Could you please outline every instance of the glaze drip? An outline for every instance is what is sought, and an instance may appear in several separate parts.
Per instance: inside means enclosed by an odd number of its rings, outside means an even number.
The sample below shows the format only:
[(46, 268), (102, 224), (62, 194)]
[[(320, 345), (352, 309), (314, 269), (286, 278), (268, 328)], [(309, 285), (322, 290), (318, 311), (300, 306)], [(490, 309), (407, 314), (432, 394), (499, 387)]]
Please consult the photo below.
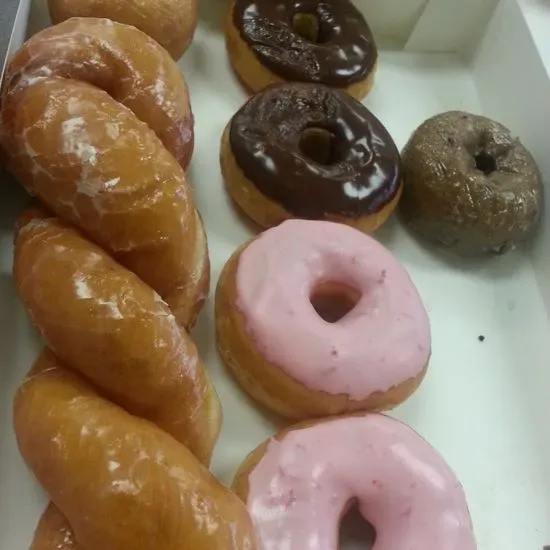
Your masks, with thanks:
[[(395, 197), (401, 182), (400, 156), (397, 147), (383, 125), (367, 108), (344, 92), (333, 90), (325, 86), (293, 83), (272, 86), (253, 97), (236, 113), (231, 122), (229, 139), (236, 162), (246, 176), (262, 194), (279, 204), (294, 216), (309, 219), (316, 219), (332, 214), (356, 218), (378, 212)], [(318, 138), (324, 134), (329, 136), (324, 145), (321, 141), (313, 147), (319, 154), (322, 149), (327, 149), (324, 159), (314, 158), (303, 142), (304, 134), (316, 128)]]
[[(287, 0), (275, 2), (271, 0), (236, 0), (233, 15), (233, 22), (244, 41), (248, 43), (260, 62), (276, 74), (287, 80), (321, 83), (338, 87), (346, 87), (367, 77), (374, 67), (377, 59), (377, 50), (370, 28), (361, 14), (348, 0)], [(302, 33), (296, 26), (296, 16), (303, 15), (316, 19), (317, 33)]]

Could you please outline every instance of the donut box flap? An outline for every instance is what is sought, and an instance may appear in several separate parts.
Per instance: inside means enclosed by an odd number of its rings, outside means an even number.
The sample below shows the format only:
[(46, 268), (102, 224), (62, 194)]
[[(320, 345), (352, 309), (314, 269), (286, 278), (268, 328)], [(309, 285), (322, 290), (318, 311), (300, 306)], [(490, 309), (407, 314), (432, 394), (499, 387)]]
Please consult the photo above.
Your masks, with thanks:
[(366, 16), (381, 46), (408, 50), (418, 52), (446, 52), (469, 51), (483, 33), (493, 11), (499, 0), (361, 0), (355, 0), (356, 4)]

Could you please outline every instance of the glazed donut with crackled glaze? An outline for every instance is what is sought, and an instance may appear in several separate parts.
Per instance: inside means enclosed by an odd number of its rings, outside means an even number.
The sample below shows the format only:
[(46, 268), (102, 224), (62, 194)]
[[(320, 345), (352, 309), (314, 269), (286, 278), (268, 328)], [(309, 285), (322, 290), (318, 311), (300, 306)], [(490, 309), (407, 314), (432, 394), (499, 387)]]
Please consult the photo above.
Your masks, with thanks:
[(126, 0), (122, 1), (102, 0), (47, 0), (52, 23), (57, 24), (73, 17), (85, 17), (106, 18), (120, 23), (134, 26), (154, 39), (169, 52), (174, 59), (179, 59), (189, 46), (193, 38), (197, 22), (197, 8), (198, 0)]
[(17, 392), (14, 403), (14, 425), (19, 449), (38, 480), (55, 503), (50, 505), (41, 519), (32, 546), (32, 550), (104, 550), (108, 549), (149, 550), (154, 549), (255, 550), (253, 529), (245, 507), (231, 491), (221, 485), (196, 459), (190, 451), (161, 429), (147, 421), (132, 415), (99, 395), (77, 374), (61, 366), (51, 352), (46, 351), (39, 358)]
[(247, 88), (254, 93), (271, 84), (283, 82), (301, 82), (323, 84), (346, 92), (358, 99), (363, 99), (373, 87), (378, 57), (377, 48), (371, 31), (363, 16), (350, 0), (285, 0), (274, 2), (270, 0), (232, 0), (226, 24), (226, 40), (229, 59), (236, 74)]
[(344, 223), (366, 232), (373, 231), (385, 222), (394, 209), (400, 197), (402, 184), (399, 151), (385, 127), (366, 107), (343, 92), (319, 85), (292, 83), (271, 86), (251, 98), (232, 118), (226, 128), (222, 138), (220, 161), (226, 187), (234, 202), (252, 219), (262, 227), (271, 227), (289, 218), (324, 219)]
[[(18, 222), (15, 242), (14, 279), (17, 290), (47, 348), (18, 394), (15, 409), (15, 427), (21, 453), (72, 529), (77, 543), (89, 550), (109, 548), (193, 547), (253, 550), (254, 544), (244, 510), (230, 493), (218, 486), (201, 464), (209, 464), (220, 426), (221, 407), (192, 341), (182, 326), (191, 326), (208, 286), (209, 267), (203, 228), (183, 171), (191, 152), (193, 123), (185, 84), (173, 60), (157, 43), (133, 27), (91, 18), (73, 19), (33, 36), (14, 57), (7, 71), (1, 101), (1, 149), (8, 166), (22, 184), (51, 209), (27, 211)], [(70, 529), (58, 523), (56, 514), (46, 513), (41, 524), (45, 544), (58, 539), (55, 532)]]
[(356, 500), (360, 513), (376, 529), (375, 550), (476, 550), (476, 542), (464, 492), (455, 475), (439, 454), (421, 437), (407, 426), (384, 415), (367, 414), (333, 419), (295, 426), (278, 434), (252, 452), (242, 465), (232, 487), (247, 504), (258, 538), (259, 550), (283, 549), (290, 550), (336, 550), (338, 546), (339, 524), (351, 504)]
[(13, 274), (17, 291), (39, 332), (48, 346), (62, 362), (84, 375), (118, 404), (130, 412), (154, 422), (188, 447), (203, 462), (208, 464), (219, 432), (220, 424), (220, 405), (216, 394), (209, 381), (192, 340), (180, 326), (166, 304), (157, 293), (134, 274), (115, 262), (111, 257), (69, 225), (40, 211), (27, 211), (21, 218), (15, 241)]
[(429, 320), (419, 295), (407, 272), (385, 248), (369, 236), (345, 225), (328, 222), (291, 220), (265, 232), (244, 246), (232, 256), (222, 271), (216, 291), (216, 323), (218, 348), (225, 363), (246, 392), (259, 403), (287, 418), (306, 419), (353, 411), (389, 409), (403, 401), (416, 390), (426, 372), (431, 348)]
[(426, 239), (462, 256), (477, 256), (501, 254), (513, 248), (531, 234), (538, 224), (543, 207), (543, 186), (540, 172), (532, 156), (521, 143), (506, 127), (488, 118), (459, 111), (451, 111), (429, 118), (414, 132), (403, 151), (403, 163), (404, 185), (400, 211), (404, 220), (413, 230)]
[(156, 42), (135, 28), (103, 19), (75, 18), (45, 30), (32, 37), (16, 54), (7, 68), (0, 104), (0, 148), (7, 167), (27, 190), (59, 216), (80, 228), (119, 262), (138, 275), (167, 301), (178, 320), (187, 329), (192, 327), (208, 293), (210, 270), (205, 232), (184, 173), (193, 151), (193, 118), (186, 84), (176, 64)]

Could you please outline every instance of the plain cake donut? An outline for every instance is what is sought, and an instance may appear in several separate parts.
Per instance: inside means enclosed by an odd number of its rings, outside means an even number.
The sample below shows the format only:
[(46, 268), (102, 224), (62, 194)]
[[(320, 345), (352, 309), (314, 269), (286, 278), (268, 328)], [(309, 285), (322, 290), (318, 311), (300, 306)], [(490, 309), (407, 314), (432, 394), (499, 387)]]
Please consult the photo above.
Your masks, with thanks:
[(261, 234), (236, 252), (224, 267), (217, 286), (215, 309), (218, 349), (230, 371), (248, 394), (260, 404), (287, 418), (305, 419), (360, 410), (388, 410), (403, 401), (416, 390), (426, 372), (431, 348), (429, 320), (419, 295), (407, 272), (384, 247), (370, 237), (345, 225), (328, 222), (291, 220)]
[(399, 152), (391, 136), (383, 125), (366, 107), (343, 92), (319, 85), (292, 83), (271, 86), (249, 99), (230, 120), (222, 137), (221, 154), (221, 167), (228, 192), (236, 204), (251, 218), (262, 227), (271, 227), (289, 218), (324, 219), (344, 223), (366, 232), (373, 231), (383, 224), (394, 209), (400, 197), (402, 182)]
[(363, 414), (295, 426), (278, 434), (252, 452), (241, 466), (232, 486), (247, 505), (258, 539), (258, 550), (284, 549), (289, 550), (336, 550), (338, 546), (339, 523), (348, 508), (355, 500), (362, 515), (376, 529), (376, 539), (372, 550), (476, 550), (476, 542), (464, 492), (455, 475), (439, 454), (424, 439), (405, 424), (383, 415)]
[(230, 4), (226, 27), (226, 40), (230, 62), (239, 78), (250, 91), (256, 92), (273, 83), (294, 81), (324, 84), (347, 92), (357, 99), (363, 99), (373, 86), (378, 56), (377, 48), (371, 31), (361, 12), (348, 0), (286, 0), (275, 2), (271, 0), (233, 0)]
[(423, 123), (413, 134), (402, 153), (404, 182), (400, 211), (407, 224), (421, 236), (458, 254), (469, 256), (504, 253), (526, 238), (536, 226), (541, 214), (543, 189), (540, 173), (531, 155), (506, 127), (485, 117), (458, 111), (452, 111), (434, 116)]

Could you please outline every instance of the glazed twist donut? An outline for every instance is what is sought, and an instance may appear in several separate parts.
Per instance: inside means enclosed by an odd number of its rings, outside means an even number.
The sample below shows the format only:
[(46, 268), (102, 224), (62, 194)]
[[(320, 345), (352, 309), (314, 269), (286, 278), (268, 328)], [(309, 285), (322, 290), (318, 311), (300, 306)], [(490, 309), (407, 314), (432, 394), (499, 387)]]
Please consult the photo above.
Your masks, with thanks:
[(192, 326), (208, 291), (209, 267), (205, 235), (182, 168), (187, 166), (193, 150), (193, 121), (186, 84), (169, 55), (155, 42), (137, 29), (105, 20), (73, 19), (35, 35), (17, 53), (7, 69), (1, 101), (0, 142), (9, 169), (24, 186), (60, 217), (76, 225), (117, 260), (154, 288), (169, 305), (180, 323), (187, 328)]
[(135, 550), (199, 548), (206, 550), (254, 550), (252, 530), (246, 509), (236, 496), (217, 482), (186, 448), (160, 429), (146, 421), (130, 415), (115, 405), (101, 398), (78, 376), (59, 366), (51, 352), (44, 352), (19, 390), (15, 400), (14, 421), (19, 448), (37, 477), (59, 508), (50, 505), (40, 522), (32, 548), (36, 550), (57, 550), (81, 548), (87, 550), (104, 550), (127, 549)]
[[(35, 36), (16, 54), (8, 70), (2, 100), (0, 141), (7, 164), (22, 184), (60, 217), (39, 210), (27, 212), (18, 224), (15, 242), (14, 277), (17, 289), (48, 348), (18, 394), (15, 406), (15, 427), (21, 453), (60, 511), (45, 514), (40, 527), (56, 535), (56, 514), (67, 517), (78, 543), (87, 549), (152, 548), (151, 538), (161, 537), (162, 548), (180, 547), (189, 540), (202, 548), (252, 548), (245, 515), (232, 495), (217, 485), (198, 461), (208, 464), (219, 432), (220, 412), (218, 397), (209, 382), (194, 345), (163, 298), (167, 299), (183, 325), (189, 326), (199, 308), (201, 287), (208, 278), (208, 259), (202, 227), (182, 170), (192, 139), (192, 122), (185, 85), (168, 54), (140, 31), (104, 20), (73, 20)], [(79, 372), (101, 392), (101, 396), (59, 364)], [(156, 423), (163, 431), (126, 413)], [(125, 491), (132, 482), (137, 488)]]
[(34, 323), (48, 346), (62, 362), (84, 375), (103, 391), (105, 395), (130, 412), (154, 422), (184, 444), (204, 463), (208, 463), (219, 432), (220, 410), (217, 395), (210, 385), (194, 344), (185, 331), (181, 329), (167, 306), (156, 293), (133, 273), (119, 265), (101, 249), (59, 219), (49, 217), (39, 212), (28, 212), (22, 217), (16, 238), (13, 270), (16, 288)]

